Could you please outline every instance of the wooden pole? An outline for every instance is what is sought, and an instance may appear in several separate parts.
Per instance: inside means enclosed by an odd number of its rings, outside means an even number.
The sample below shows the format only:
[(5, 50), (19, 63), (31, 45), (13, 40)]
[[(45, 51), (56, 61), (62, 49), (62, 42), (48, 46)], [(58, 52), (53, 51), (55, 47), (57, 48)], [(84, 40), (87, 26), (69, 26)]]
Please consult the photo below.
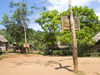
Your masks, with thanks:
[(25, 39), (25, 43), (27, 43), (26, 32), (26, 28), (24, 27)]
[[(26, 28), (24, 27), (25, 39), (25, 43), (27, 43), (26, 32)], [(27, 48), (25, 49), (26, 51), (26, 56), (27, 54)]]
[(69, 9), (70, 21), (71, 29), (73, 41), (73, 59), (74, 71), (78, 71), (78, 61), (77, 54), (78, 56), (77, 47), (77, 43), (76, 38), (75, 27), (73, 18), (72, 5), (71, 7), (72, 1), (73, 0), (69, 0)]

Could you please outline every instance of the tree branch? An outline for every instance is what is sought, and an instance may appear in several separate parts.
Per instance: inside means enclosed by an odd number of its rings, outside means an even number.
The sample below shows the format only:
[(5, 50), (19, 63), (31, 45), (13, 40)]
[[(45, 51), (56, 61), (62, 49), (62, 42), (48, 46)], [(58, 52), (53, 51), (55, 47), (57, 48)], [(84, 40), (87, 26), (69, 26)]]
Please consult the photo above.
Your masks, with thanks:
[(47, 0), (43, 1), (45, 2), (41, 2), (43, 3), (47, 2)]

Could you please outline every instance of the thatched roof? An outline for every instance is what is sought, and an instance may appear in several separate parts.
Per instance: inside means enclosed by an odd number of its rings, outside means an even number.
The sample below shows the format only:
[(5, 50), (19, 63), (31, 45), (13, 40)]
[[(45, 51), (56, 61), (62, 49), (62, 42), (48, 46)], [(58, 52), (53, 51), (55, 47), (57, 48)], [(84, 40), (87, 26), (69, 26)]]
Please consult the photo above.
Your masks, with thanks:
[(54, 49), (64, 49), (69, 48), (69, 46), (65, 46), (61, 45), (62, 46), (55, 46)]
[(60, 42), (61, 41), (57, 42), (57, 45), (53, 47), (56, 49), (56, 48), (59, 49), (64, 49), (69, 48), (69, 45), (61, 45)]
[(100, 31), (98, 34), (93, 37), (96, 41), (97, 43), (100, 39)]
[(6, 38), (5, 39), (3, 35), (0, 35), (0, 41), (3, 42), (8, 42), (8, 40)]

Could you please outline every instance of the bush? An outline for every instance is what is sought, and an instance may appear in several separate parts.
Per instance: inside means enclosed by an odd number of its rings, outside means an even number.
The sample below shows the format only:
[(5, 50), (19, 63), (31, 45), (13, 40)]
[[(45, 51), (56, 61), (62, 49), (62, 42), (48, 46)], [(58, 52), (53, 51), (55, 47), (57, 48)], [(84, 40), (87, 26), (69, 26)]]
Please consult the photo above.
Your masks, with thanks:
[(14, 52), (16, 52), (16, 48), (14, 48)]
[(94, 55), (92, 56), (97, 57), (99, 57), (99, 55), (97, 51), (98, 50), (94, 50)]
[(78, 55), (79, 57), (83, 57), (84, 55), (84, 53), (91, 53), (91, 50), (89, 46), (85, 44), (82, 44), (78, 46)]
[(45, 55), (51, 55), (51, 50), (47, 50), (45, 53)]

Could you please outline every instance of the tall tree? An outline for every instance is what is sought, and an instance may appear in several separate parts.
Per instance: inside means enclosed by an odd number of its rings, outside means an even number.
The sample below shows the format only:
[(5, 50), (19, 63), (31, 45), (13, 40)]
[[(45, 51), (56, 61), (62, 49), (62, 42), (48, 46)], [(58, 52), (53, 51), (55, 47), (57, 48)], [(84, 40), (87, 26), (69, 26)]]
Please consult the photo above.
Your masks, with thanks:
[(43, 40), (46, 45), (51, 47), (51, 52), (53, 55), (53, 47), (57, 41), (57, 34), (59, 33), (60, 27), (60, 19), (59, 21), (60, 17), (59, 12), (56, 10), (52, 10), (54, 11), (49, 12), (51, 11), (48, 11), (40, 13), (40, 17), (38, 19), (37, 18), (35, 22), (39, 24), (42, 28), (44, 30), (43, 39)]
[(18, 3), (10, 2), (10, 8), (15, 8), (14, 12), (13, 10), (13, 15), (11, 17), (6, 14), (4, 14), (3, 19), (3, 21), (1, 21), (1, 24), (4, 25), (8, 32), (11, 36), (13, 38), (14, 38), (17, 43), (20, 44), (24, 43), (24, 39), (25, 37), (26, 44), (27, 42), (26, 37), (28, 36), (25, 36), (24, 35), (24, 31), (25, 33), (25, 34), (26, 35), (26, 31), (27, 31), (26, 28), (27, 28), (30, 21), (29, 16), (32, 16), (30, 15), (34, 14), (33, 8), (34, 9), (40, 9), (34, 6), (30, 7), (33, 9), (30, 11), (29, 12), (27, 5), (24, 0), (21, 2), (23, 3)]
[[(89, 49), (88, 44), (90, 39), (96, 34), (100, 31), (99, 28), (99, 20), (97, 15), (96, 17), (95, 11), (92, 9), (90, 9), (87, 7), (82, 8), (81, 6), (79, 7), (76, 6), (72, 8), (73, 12), (73, 15), (79, 17), (80, 19), (80, 25), (81, 31), (79, 32), (80, 31), (76, 31), (77, 40), (79, 47), (79, 56), (83, 56), (84, 52), (85, 53), (90, 51), (87, 49)], [(61, 37), (58, 38), (64, 43), (72, 43), (72, 36), (70, 31), (63, 31), (65, 32), (60, 32), (62, 33)], [(61, 13), (63, 15), (69, 15), (69, 10), (66, 11)], [(92, 46), (94, 43), (91, 42)], [(93, 38), (92, 40), (94, 41)]]

